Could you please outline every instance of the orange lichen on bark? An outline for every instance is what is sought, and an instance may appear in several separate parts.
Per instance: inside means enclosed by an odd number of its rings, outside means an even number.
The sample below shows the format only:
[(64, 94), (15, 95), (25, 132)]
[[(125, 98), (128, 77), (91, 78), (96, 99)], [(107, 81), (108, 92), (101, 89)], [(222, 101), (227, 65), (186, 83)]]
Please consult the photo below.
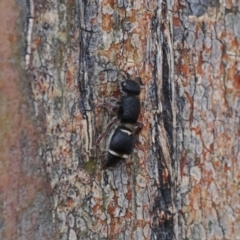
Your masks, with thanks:
[(233, 78), (234, 80), (234, 81), (233, 85), (235, 89), (239, 89), (240, 91), (240, 72), (236, 72)]
[(108, 33), (112, 31), (112, 27), (113, 23), (112, 15), (110, 14), (106, 14), (108, 13), (104, 14), (103, 13), (102, 20), (102, 27), (104, 31), (108, 32)]
[(180, 22), (181, 23), (179, 18), (177, 17), (173, 17), (173, 23), (174, 27), (176, 27), (180, 26)]

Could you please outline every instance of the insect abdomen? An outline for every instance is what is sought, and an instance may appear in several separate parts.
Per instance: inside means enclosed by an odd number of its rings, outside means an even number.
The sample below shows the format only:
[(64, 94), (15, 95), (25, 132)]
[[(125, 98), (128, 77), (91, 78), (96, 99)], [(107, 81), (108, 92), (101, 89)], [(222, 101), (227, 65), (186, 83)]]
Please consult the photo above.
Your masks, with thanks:
[(131, 130), (128, 129), (123, 127), (118, 127), (115, 131), (110, 141), (109, 150), (119, 155), (129, 155), (132, 153), (134, 146), (134, 137)]

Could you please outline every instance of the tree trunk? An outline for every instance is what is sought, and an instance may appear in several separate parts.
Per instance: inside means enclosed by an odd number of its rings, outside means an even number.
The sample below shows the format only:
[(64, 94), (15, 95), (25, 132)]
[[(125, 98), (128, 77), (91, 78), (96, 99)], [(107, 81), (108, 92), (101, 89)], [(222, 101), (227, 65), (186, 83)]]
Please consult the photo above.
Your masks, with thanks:
[(239, 59), (240, 15), (238, 11), (239, 4), (230, 1), (221, 3), (214, 1), (205, 6), (197, 3), (189, 3), (190, 9), (186, 8), (186, 3), (176, 4), (173, 18), (174, 26), (174, 56), (177, 87), (178, 95), (176, 99), (178, 107), (177, 128), (177, 160), (180, 166), (180, 176), (179, 197), (181, 204), (179, 208), (180, 239), (240, 239), (240, 207), (239, 202), (240, 184), (240, 151), (239, 142), (240, 90)]
[(41, 117), (45, 113), (42, 111), (37, 118), (33, 106), (33, 98), (26, 73), (24, 69), (24, 54), (25, 50), (24, 37), (24, 26), (27, 22), (27, 8), (23, 1), (10, 1), (0, 1), (0, 13), (1, 17), (0, 32), (1, 39), (0, 44), (0, 149), (0, 239), (8, 240), (21, 239), (54, 239), (53, 225), (51, 207), (50, 189), (46, 181), (46, 172), (44, 168), (44, 160), (39, 153), (41, 139), (45, 138), (42, 133), (43, 127)]
[[(6, 129), (6, 122), (1, 127), (1, 133), (6, 132), (8, 142), (4, 139), (1, 151), (5, 154), (2, 160), (7, 167), (1, 169), (1, 200), (6, 203), (1, 220), (3, 224), (2, 239), (140, 239), (208, 239), (240, 239), (240, 209), (239, 205), (240, 183), (239, 133), (240, 90), (238, 44), (240, 32), (240, 15), (233, 3), (206, 2), (126, 1), (21, 0), (17, 5), (11, 1), (5, 15), (16, 14), (10, 18), (13, 26), (2, 28), (1, 32), (12, 31), (2, 40), (10, 45), (2, 45), (0, 49), (17, 47), (4, 55), (4, 100), (10, 105), (2, 105), (3, 114), (10, 116), (10, 128)], [(142, 81), (140, 100), (142, 104), (139, 120), (144, 126), (136, 138), (134, 151), (128, 159), (111, 168), (103, 169), (109, 138), (118, 122), (107, 132), (108, 125), (116, 119), (116, 114), (111, 111), (121, 96), (120, 84), (124, 79), (140, 77)], [(6, 60), (11, 57), (15, 61), (12, 65)], [(98, 139), (103, 133), (107, 134), (99, 143)], [(15, 89), (17, 78), (20, 89)], [(19, 211), (10, 208), (13, 203)], [(9, 191), (7, 185), (13, 186)]]

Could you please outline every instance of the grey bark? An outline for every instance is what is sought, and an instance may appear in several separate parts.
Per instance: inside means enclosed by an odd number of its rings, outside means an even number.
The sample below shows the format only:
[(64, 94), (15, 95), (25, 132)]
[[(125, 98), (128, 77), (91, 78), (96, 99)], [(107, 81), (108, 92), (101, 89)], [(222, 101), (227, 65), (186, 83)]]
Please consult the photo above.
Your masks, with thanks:
[[(140, 1), (73, 1), (40, 0), (36, 1), (21, 1), (24, 10), (22, 16), (25, 29), (24, 39), (25, 59), (21, 58), (22, 75), (27, 76), (33, 97), (29, 104), (34, 109), (30, 119), (38, 120), (38, 129), (35, 136), (41, 136), (34, 146), (38, 148), (35, 153), (47, 175), (51, 196), (45, 194), (43, 199), (47, 202), (53, 202), (48, 221), (50, 230), (40, 233), (44, 239), (180, 239), (236, 239), (240, 238), (239, 227), (239, 129), (239, 52), (238, 48), (239, 36), (239, 12), (236, 3), (227, 3), (196, 1), (192, 2)], [(102, 168), (106, 153), (109, 136), (113, 130), (97, 145), (97, 140), (115, 116), (108, 109), (112, 98), (120, 99), (120, 82), (126, 77), (123, 71), (129, 74), (130, 78), (141, 77), (143, 84), (140, 97), (142, 105), (139, 120), (145, 125), (136, 139), (134, 152), (130, 158), (114, 167), (104, 170)], [(40, 221), (39, 228), (45, 225)]]

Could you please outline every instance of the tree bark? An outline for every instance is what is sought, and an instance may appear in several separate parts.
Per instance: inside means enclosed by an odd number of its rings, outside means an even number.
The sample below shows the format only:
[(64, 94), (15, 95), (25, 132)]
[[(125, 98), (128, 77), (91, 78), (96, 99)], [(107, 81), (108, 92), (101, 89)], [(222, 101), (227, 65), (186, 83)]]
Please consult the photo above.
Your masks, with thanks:
[[(53, 239), (54, 237), (50, 195), (51, 191), (46, 180), (46, 173), (43, 158), (39, 155), (40, 143), (43, 136), (43, 122), (40, 117), (35, 116), (33, 106), (33, 96), (29, 84), (27, 75), (24, 69), (25, 40), (24, 26), (27, 22), (27, 8), (23, 1), (11, 1), (0, 1), (0, 13), (1, 17), (0, 32), (1, 39), (0, 44), (0, 145), (0, 239)], [(38, 115), (43, 115), (43, 112)]]
[(173, 20), (174, 24), (174, 49), (175, 68), (178, 93), (177, 100), (178, 104), (177, 153), (177, 160), (180, 164), (180, 175), (181, 183), (179, 191), (179, 196), (181, 201), (179, 218), (180, 228), (180, 239), (240, 239), (240, 208), (239, 203), (240, 183), (240, 150), (239, 145), (240, 87), (239, 66), (240, 15), (238, 10), (239, 4), (232, 1), (219, 3), (217, 0), (205, 5), (190, 3), (188, 8), (184, 2), (175, 5)]
[[(11, 28), (3, 27), (1, 32), (12, 31), (3, 41), (8, 43), (7, 48), (17, 47), (4, 55), (4, 76), (9, 82), (4, 81), (4, 101), (10, 104), (1, 111), (9, 116), (11, 131), (1, 125), (1, 132), (6, 133), (8, 141), (2, 141), (3, 162), (8, 167), (2, 168), (1, 184), (2, 202), (6, 202), (1, 220), (4, 226), (1, 232), (3, 239), (159, 239), (167, 240), (174, 239), (240, 239), (240, 211), (239, 207), (240, 179), (239, 128), (240, 102), (239, 53), (238, 46), (240, 31), (238, 5), (233, 3), (171, 1), (123, 1), (21, 0), (17, 5), (10, 1), (8, 11), (13, 13)], [(117, 115), (111, 112), (113, 101), (121, 97), (120, 82), (127, 78), (141, 77), (143, 86), (140, 93), (141, 109), (139, 120), (144, 126), (137, 136), (133, 155), (113, 168), (103, 169), (109, 138), (114, 128), (110, 130), (99, 144), (97, 140)], [(13, 65), (6, 60), (10, 57), (16, 61)], [(19, 211), (14, 211), (10, 206), (14, 204)], [(19, 88), (13, 83), (18, 79)], [(13, 186), (9, 191), (7, 185)]]

